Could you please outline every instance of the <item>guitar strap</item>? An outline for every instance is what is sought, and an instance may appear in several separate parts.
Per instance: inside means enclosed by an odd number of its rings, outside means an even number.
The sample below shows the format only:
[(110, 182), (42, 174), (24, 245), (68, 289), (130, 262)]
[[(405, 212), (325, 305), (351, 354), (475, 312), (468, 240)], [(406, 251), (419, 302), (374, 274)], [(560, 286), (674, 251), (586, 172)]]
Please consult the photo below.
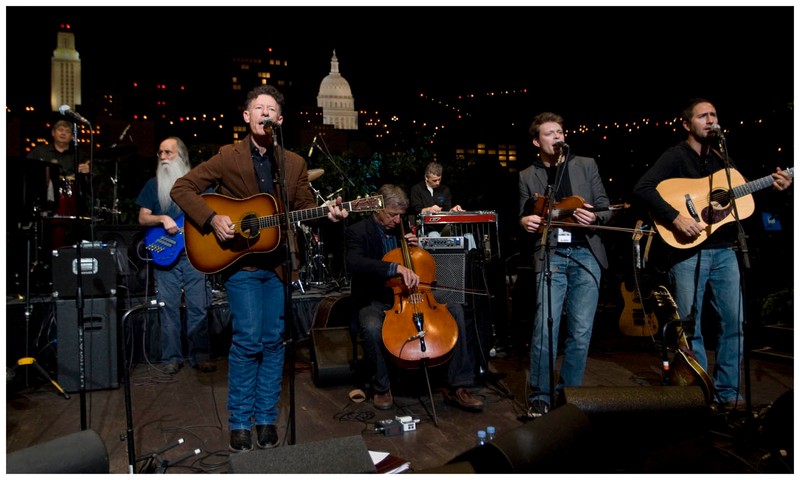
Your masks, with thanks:
[(643, 267), (647, 262), (649, 258), (649, 254), (652, 243), (653, 238), (655, 234), (653, 227), (651, 226), (649, 230), (648, 238), (646, 244), (643, 256)]

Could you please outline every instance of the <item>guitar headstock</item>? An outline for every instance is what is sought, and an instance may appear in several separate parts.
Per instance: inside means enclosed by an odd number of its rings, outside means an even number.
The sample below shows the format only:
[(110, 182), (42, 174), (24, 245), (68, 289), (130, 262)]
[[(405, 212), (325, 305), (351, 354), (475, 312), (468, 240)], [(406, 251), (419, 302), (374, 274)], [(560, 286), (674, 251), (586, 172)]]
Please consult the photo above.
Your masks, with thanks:
[(369, 211), (380, 210), (384, 208), (384, 204), (382, 195), (375, 195), (362, 198), (358, 198), (350, 202), (351, 206), (350, 211), (355, 212), (364, 212)]
[(662, 311), (670, 315), (671, 319), (679, 319), (679, 317), (676, 304), (667, 287), (660, 285), (653, 292), (657, 306)]

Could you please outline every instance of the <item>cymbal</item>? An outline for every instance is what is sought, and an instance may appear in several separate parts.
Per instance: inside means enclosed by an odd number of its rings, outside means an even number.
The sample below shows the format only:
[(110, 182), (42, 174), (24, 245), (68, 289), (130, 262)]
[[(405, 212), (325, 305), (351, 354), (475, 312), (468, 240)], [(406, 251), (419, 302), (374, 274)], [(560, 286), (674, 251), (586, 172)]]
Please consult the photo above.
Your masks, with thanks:
[(136, 145), (119, 145), (117, 146), (113, 146), (109, 148), (101, 150), (95, 153), (95, 158), (100, 159), (111, 159), (123, 157), (137, 152), (138, 148)]
[(313, 181), (318, 179), (319, 178), (325, 173), (324, 169), (312, 169), (308, 171), (308, 175), (309, 181)]

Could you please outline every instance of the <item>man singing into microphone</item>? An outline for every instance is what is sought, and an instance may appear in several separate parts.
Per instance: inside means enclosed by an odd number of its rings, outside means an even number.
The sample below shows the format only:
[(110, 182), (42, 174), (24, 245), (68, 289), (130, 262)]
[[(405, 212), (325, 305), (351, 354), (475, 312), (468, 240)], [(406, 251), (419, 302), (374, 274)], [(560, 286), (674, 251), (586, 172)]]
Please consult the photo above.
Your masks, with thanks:
[[(687, 328), (691, 349), (701, 367), (707, 371), (707, 356), (701, 329), (701, 316), (706, 288), (713, 296), (710, 305), (715, 309), (720, 321), (716, 353), (716, 365), (713, 372), (715, 405), (718, 410), (743, 410), (744, 403), (740, 390), (740, 363), (743, 357), (743, 306), (738, 263), (734, 247), (738, 230), (736, 222), (729, 222), (720, 226), (702, 242), (689, 248), (669, 248), (666, 260), (671, 288), (680, 319), (691, 321)], [(706, 228), (696, 219), (683, 214), (661, 196), (657, 188), (662, 181), (672, 178), (696, 179), (711, 178), (713, 174), (733, 164), (719, 148), (722, 131), (719, 127), (716, 109), (710, 101), (703, 99), (692, 99), (682, 113), (682, 125), (687, 134), (686, 140), (666, 150), (656, 162), (640, 179), (634, 189), (634, 194), (642, 200), (655, 220), (663, 222), (681, 239), (690, 242), (698, 237)], [(774, 190), (784, 190), (792, 184), (791, 174), (778, 168), (772, 173)], [(712, 189), (728, 189), (726, 184), (711, 185)], [(687, 181), (687, 193), (691, 185)]]
[[(608, 268), (606, 252), (598, 230), (592, 229), (594, 225), (607, 223), (611, 217), (611, 211), (591, 212), (589, 208), (608, 207), (609, 201), (594, 158), (571, 155), (564, 141), (563, 118), (555, 113), (544, 112), (535, 117), (529, 129), (533, 145), (539, 149), (539, 155), (531, 165), (519, 173), (520, 227), (531, 235), (542, 230), (548, 232), (546, 243), (543, 234), (529, 240), (534, 243), (534, 263), (536, 279), (536, 309), (534, 314), (530, 361), (530, 374), (529, 417), (536, 418), (548, 412), (555, 399), (551, 397), (551, 380), (556, 394), (562, 393), (564, 386), (581, 386), (583, 378), (598, 300), (602, 268)], [(569, 222), (561, 222), (557, 225), (547, 225), (548, 212), (531, 210), (532, 200), (546, 198), (549, 192), (556, 209), (561, 201), (569, 197), (580, 196), (584, 201), (582, 207), (576, 208)], [(561, 314), (566, 304), (566, 340), (559, 378), (554, 378)], [(548, 273), (552, 274), (550, 284), (545, 281)], [(552, 332), (548, 327), (552, 318)]]
[[(259, 448), (275, 448), (279, 441), (277, 428), (284, 361), (284, 325), (285, 289), (291, 280), (291, 272), (284, 271), (283, 264), (288, 255), (285, 242), (269, 252), (249, 254), (233, 262), (222, 271), (229, 302), (233, 332), (228, 360), (228, 404), (231, 451), (238, 452), (252, 449), (251, 428), (255, 422), (256, 444)], [(241, 219), (231, 217), (233, 213), (213, 210), (200, 195), (207, 189), (215, 187), (219, 194), (236, 199), (246, 199), (262, 193), (272, 194), (280, 207), (286, 197), (288, 204), (281, 211), (294, 211), (318, 207), (309, 185), (306, 160), (277, 144), (278, 133), (283, 122), (284, 97), (273, 85), (261, 85), (248, 92), (243, 108), (243, 119), (251, 132), (238, 143), (222, 146), (219, 152), (176, 181), (171, 192), (172, 198), (185, 213), (186, 219), (208, 235), (209, 241), (224, 245), (241, 235), (241, 226), (234, 224)], [(341, 208), (341, 197), (328, 208), (327, 218), (335, 222), (347, 217), (347, 211)], [(271, 212), (257, 212), (265, 216)]]

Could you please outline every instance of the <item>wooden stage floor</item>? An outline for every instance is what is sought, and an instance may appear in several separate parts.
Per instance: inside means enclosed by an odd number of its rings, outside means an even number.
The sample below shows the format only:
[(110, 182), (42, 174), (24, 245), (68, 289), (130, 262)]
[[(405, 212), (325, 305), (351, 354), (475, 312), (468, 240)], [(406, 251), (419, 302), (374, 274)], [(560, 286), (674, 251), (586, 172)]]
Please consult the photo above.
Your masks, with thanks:
[[(145, 462), (130, 465), (126, 432), (131, 428), (135, 455), (165, 466), (166, 473), (230, 473), (232, 454), (228, 452), (229, 431), (227, 425), (227, 359), (221, 354), (215, 360), (218, 371), (206, 374), (186, 367), (173, 376), (161, 374), (156, 364), (140, 360), (130, 372), (130, 426), (126, 419), (126, 398), (123, 380), (118, 387), (85, 392), (85, 412), (81, 412), (81, 394), (72, 392), (67, 400), (30, 370), (26, 374), (18, 369), (14, 383), (7, 380), (6, 447), (7, 454), (81, 431), (81, 414), (85, 415), (87, 428), (97, 432), (107, 447), (111, 473), (138, 472)], [(444, 403), (442, 395), (434, 392), (434, 404), (438, 426), (432, 421), (432, 409), (418, 371), (397, 371), (394, 410), (376, 411), (369, 402), (355, 403), (347, 396), (354, 387), (351, 381), (329, 386), (315, 386), (310, 361), (313, 345), (308, 339), (298, 342), (294, 369), (286, 367), (279, 425), (280, 449), (295, 449), (309, 442), (332, 442), (345, 437), (360, 436), (368, 450), (388, 452), (409, 462), (414, 472), (442, 471), (450, 460), (473, 449), (476, 431), (492, 424), (497, 430), (499, 439), (525, 439), (530, 442), (548, 437), (546, 428), (536, 433), (538, 423), (557, 416), (558, 408), (539, 420), (525, 419), (528, 354), (525, 345), (501, 347), (471, 392), (485, 400), (485, 412), (470, 413)], [(752, 358), (749, 371), (752, 413), (743, 415), (712, 415), (700, 442), (712, 453), (688, 462), (680, 449), (667, 452), (661, 447), (658, 462), (641, 462), (612, 447), (607, 451), (620, 457), (608, 465), (596, 466), (598, 474), (611, 468), (618, 472), (658, 472), (783, 473), (791, 470), (792, 459), (776, 459), (772, 453), (792, 422), (771, 408), (793, 394), (793, 364)], [(698, 387), (662, 387), (661, 382), (661, 356), (650, 340), (610, 334), (599, 330), (594, 337), (582, 389), (589, 400), (609, 393), (592, 387), (616, 387), (611, 400), (624, 418), (628, 393), (633, 391), (661, 405), (661, 388), (694, 390)], [(658, 444), (659, 437), (672, 438), (686, 426), (648, 422), (646, 414), (639, 425), (635, 425), (630, 444)], [(406, 415), (419, 419), (414, 430), (390, 437), (374, 430), (378, 421)], [(582, 467), (593, 472), (592, 465), (580, 467), (584, 452), (574, 450), (562, 464), (542, 466), (546, 470), (571, 473)], [(615, 439), (613, 431), (592, 433), (602, 438)], [(536, 459), (530, 459), (524, 470), (537, 471)], [(568, 434), (571, 424), (557, 425), (556, 431)], [(29, 375), (27, 384), (20, 385), (19, 375)], [(160, 449), (176, 444), (181, 438), (184, 442), (159, 454)], [(298, 471), (309, 468), (300, 458)], [(681, 457), (683, 461), (671, 463), (671, 456)], [(429, 369), (434, 379), (439, 367)], [(288, 407), (294, 403), (293, 422)], [(268, 460), (263, 473), (271, 473)], [(610, 399), (597, 398), (599, 406)]]

